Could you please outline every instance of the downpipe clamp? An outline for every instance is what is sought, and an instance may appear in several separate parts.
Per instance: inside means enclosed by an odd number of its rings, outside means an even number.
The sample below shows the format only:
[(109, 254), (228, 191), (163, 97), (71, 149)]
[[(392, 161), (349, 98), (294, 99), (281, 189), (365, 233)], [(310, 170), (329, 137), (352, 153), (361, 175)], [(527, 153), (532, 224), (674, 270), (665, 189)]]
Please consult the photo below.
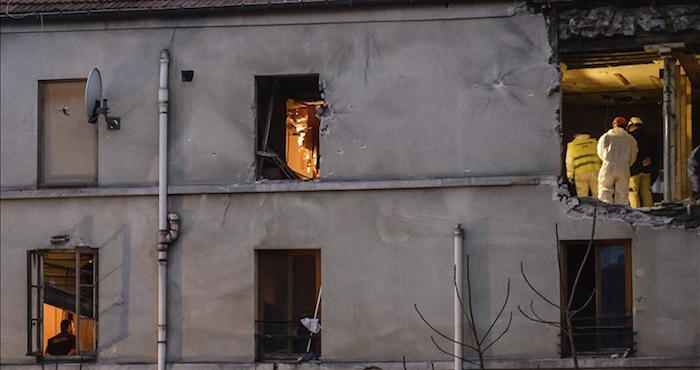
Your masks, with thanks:
[(167, 250), (168, 245), (174, 242), (178, 239), (180, 230), (180, 219), (177, 213), (172, 212), (167, 214), (168, 226), (168, 230), (159, 230), (158, 250), (163, 251)]

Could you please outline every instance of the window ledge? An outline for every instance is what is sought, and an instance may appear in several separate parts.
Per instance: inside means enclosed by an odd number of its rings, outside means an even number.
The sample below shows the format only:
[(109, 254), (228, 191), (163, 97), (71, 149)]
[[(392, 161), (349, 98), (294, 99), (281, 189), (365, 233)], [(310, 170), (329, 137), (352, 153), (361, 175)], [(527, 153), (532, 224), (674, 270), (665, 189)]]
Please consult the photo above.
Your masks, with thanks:
[(692, 203), (675, 203), (643, 208), (632, 208), (628, 206), (604, 203), (595, 198), (571, 196), (566, 188), (566, 185), (560, 184), (555, 197), (567, 206), (569, 214), (593, 217), (592, 216), (597, 206), (597, 215), (610, 219), (622, 221), (634, 226), (649, 226), (653, 228), (665, 228), (670, 227), (689, 230), (700, 230), (700, 205)]
[[(208, 194), (253, 193), (296, 192), (377, 190), (467, 187), (532, 185), (556, 184), (556, 176), (499, 176), (398, 180), (354, 181), (260, 181), (255, 183), (241, 184), (193, 185), (169, 186), (168, 191), (170, 195)], [(0, 192), (0, 200), (15, 199), (60, 198), (92, 197), (137, 196), (158, 195), (158, 186), (133, 186), (131, 187), (64, 188), (13, 190), (4, 190)]]
[[(243, 368), (261, 370), (285, 369), (308, 370), (337, 370), (369, 368), (373, 366), (382, 369), (404, 369), (404, 365), (409, 370), (420, 369), (453, 370), (453, 362), (441, 360), (420, 360), (403, 362), (396, 361), (312, 361), (296, 364), (291, 364), (280, 362), (211, 362), (169, 363), (169, 367), (175, 370), (202, 370), (214, 368), (222, 370), (235, 370)], [(657, 357), (599, 358), (579, 357), (580, 368), (597, 369), (620, 369), (624, 368), (645, 369), (673, 368), (678, 369), (700, 369), (700, 357), (681, 358), (675, 357)], [(490, 369), (573, 369), (573, 362), (571, 358), (534, 357), (532, 358), (486, 359), (484, 364)], [(117, 365), (109, 362), (102, 364), (98, 362), (90, 367), (94, 369), (117, 369), (123, 366), (132, 370), (148, 370), (155, 366), (151, 363), (131, 363), (127, 365)], [(40, 370), (42, 365), (37, 364), (3, 363), (3, 366), (20, 369), (35, 369)], [(479, 368), (464, 362), (464, 369), (474, 369)]]
[(39, 363), (47, 364), (58, 363), (94, 363), (97, 359), (97, 355), (84, 355), (62, 356), (45, 356), (36, 356)]
[[(625, 358), (595, 357), (579, 357), (579, 367), (599, 369), (606, 368), (670, 368), (674, 367), (681, 368), (697, 368), (700, 364), (700, 359), (696, 358), (683, 359), (675, 358), (653, 357), (629, 357)], [(556, 369), (565, 368), (573, 368), (573, 360), (570, 358), (545, 358), (539, 359), (490, 360), (486, 362), (489, 368), (506, 369), (543, 369), (552, 368)]]
[[(616, 369), (620, 368), (651, 369), (665, 368), (696, 369), (700, 366), (700, 358), (633, 357), (623, 358), (603, 358), (579, 357), (579, 367), (593, 369)], [(397, 361), (360, 362), (310, 361), (305, 363), (292, 365), (296, 370), (309, 370), (316, 369), (339, 370), (353, 368), (367, 368), (392, 369), (424, 369), (449, 370), (453, 369), (453, 361), (406, 361), (405, 363)], [(568, 369), (573, 368), (573, 360), (569, 358), (543, 358), (484, 359), (487, 369)], [(281, 365), (286, 367), (291, 365), (280, 362), (256, 362), (255, 370), (273, 370)], [(465, 369), (478, 369), (478, 367), (465, 362), (463, 365)], [(173, 364), (175, 370), (179, 368), (191, 369), (183, 364)], [(198, 369), (199, 365), (191, 368)]]

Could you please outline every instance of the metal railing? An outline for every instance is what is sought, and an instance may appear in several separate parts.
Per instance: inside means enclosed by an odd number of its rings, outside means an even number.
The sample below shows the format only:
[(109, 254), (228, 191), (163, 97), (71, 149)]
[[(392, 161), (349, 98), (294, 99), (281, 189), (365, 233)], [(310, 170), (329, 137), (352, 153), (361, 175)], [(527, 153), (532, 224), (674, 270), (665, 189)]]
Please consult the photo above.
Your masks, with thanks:
[(308, 353), (312, 354), (307, 357), (316, 358), (320, 356), (321, 342), (321, 334), (313, 334), (298, 320), (255, 320), (256, 327), (255, 334), (257, 358), (261, 360), (282, 359), (295, 359), (307, 353), (307, 349), (310, 339), (311, 343)]
[[(622, 356), (633, 354), (635, 350), (634, 334), (631, 316), (621, 316), (619, 317), (577, 318), (572, 319), (574, 341), (577, 354), (582, 355), (607, 355), (618, 354)], [(562, 356), (567, 357), (571, 355), (568, 335), (561, 333), (561, 352)]]

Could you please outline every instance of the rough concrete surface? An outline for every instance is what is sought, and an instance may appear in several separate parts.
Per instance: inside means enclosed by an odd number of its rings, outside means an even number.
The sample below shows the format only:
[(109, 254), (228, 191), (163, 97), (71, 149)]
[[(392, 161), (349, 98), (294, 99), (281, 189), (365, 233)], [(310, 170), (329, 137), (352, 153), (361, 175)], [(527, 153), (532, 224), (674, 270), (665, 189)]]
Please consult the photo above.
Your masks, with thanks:
[[(98, 360), (84, 368), (151, 369), (156, 359), (156, 199), (151, 190), (157, 179), (157, 74), (160, 49), (167, 48), (172, 52), (171, 77), (170, 183), (179, 193), (170, 198), (169, 210), (181, 214), (182, 232), (170, 255), (168, 282), (168, 357), (173, 369), (232, 368), (276, 369), (276, 364), (254, 364), (255, 250), (320, 248), (322, 264), (323, 363), (301, 364), (300, 369), (382, 368), (399, 369), (404, 355), (411, 369), (428, 368), (429, 361), (448, 369), (450, 360), (430, 346), (429, 331), (411, 308), (416, 303), (436, 327), (448, 333), (452, 330), (452, 229), (458, 222), (466, 229), (465, 248), (471, 259), (476, 317), (482, 323), (497, 313), (504, 295), (506, 277), (512, 278), (509, 312), (534, 297), (520, 277), (520, 261), (543, 293), (556, 299), (559, 289), (554, 243), (554, 223), (558, 223), (562, 240), (586, 239), (590, 232), (591, 217), (570, 215), (568, 206), (552, 198), (557, 190), (550, 178), (560, 172), (559, 92), (549, 89), (560, 81), (556, 65), (549, 64), (550, 50), (544, 16), (514, 11), (514, 2), (455, 6), (422, 14), (419, 8), (401, 8), (368, 14), (358, 10), (227, 17), (216, 15), (191, 19), (145, 17), (132, 20), (89, 19), (83, 22), (5, 23), (0, 30), (0, 122), (0, 184), (2, 188), (34, 191), (37, 199), (3, 197), (0, 209), (0, 362), (5, 370), (37, 363), (26, 355), (26, 250), (49, 247), (50, 236), (63, 233), (100, 249), (99, 330)], [(690, 231), (659, 229), (601, 217), (597, 238), (632, 240), (634, 311), (638, 361), (587, 360), (591, 367), (694, 367), (700, 345), (699, 234)], [(79, 78), (99, 66), (112, 113), (122, 117), (122, 130), (108, 132), (101, 121), (98, 131), (98, 190), (36, 190), (37, 156), (37, 80)], [(322, 120), (320, 183), (294, 185), (253, 183), (255, 128), (254, 75), (320, 73), (329, 110)], [(558, 366), (559, 332), (514, 314), (511, 331), (490, 350), (489, 357), (504, 361), (499, 368)], [(195, 70), (192, 83), (180, 82), (179, 70)], [(542, 305), (541, 313), (556, 320), (559, 313)], [(492, 176), (493, 180), (453, 180), (467, 176)], [(339, 185), (348, 179), (365, 185)]]
[[(536, 186), (419, 190), (174, 196), (169, 207), (183, 217), (182, 237), (173, 248), (169, 268), (169, 360), (176, 362), (245, 362), (254, 360), (254, 250), (320, 248), (322, 253), (323, 315), (323, 358), (328, 361), (390, 361), (405, 356), (409, 361), (446, 359), (429, 345), (429, 333), (412, 309), (414, 302), (439, 329), (451, 332), (451, 228), (460, 222), (466, 230), (465, 247), (471, 258), (477, 321), (495, 314), (503, 297), (506, 277), (512, 277), (511, 311), (533, 297), (518, 274), (521, 260), (533, 282), (552, 298), (558, 295), (554, 247), (554, 223), (559, 222), (561, 239), (585, 239), (590, 231), (590, 220), (569, 220), (563, 206), (551, 201), (551, 186)], [(100, 363), (155, 361), (155, 197), (122, 198), (2, 201), (2, 260), (2, 264), (2, 363), (30, 363), (34, 360), (25, 356), (25, 249), (48, 247), (48, 237), (64, 232), (100, 248)], [(600, 222), (597, 237), (603, 239), (632, 239), (634, 268), (635, 331), (640, 356), (692, 356), (697, 353), (700, 330), (694, 323), (700, 298), (697, 247), (700, 236), (686, 231), (634, 229), (621, 222)], [(496, 358), (556, 357), (559, 333), (515, 315), (511, 330), (489, 353)], [(555, 317), (559, 314), (542, 306), (542, 314)], [(12, 214), (24, 214), (20, 220)]]
[(579, 37), (588, 38), (618, 36), (630, 36), (645, 32), (668, 32), (672, 33), (686, 31), (700, 31), (700, 5), (682, 4), (632, 8), (608, 6), (569, 10), (561, 12), (558, 17), (559, 39), (564, 40)]
[[(508, 17), (395, 22), (292, 24), (253, 26), (183, 27), (144, 29), (113, 29), (107, 21), (100, 30), (49, 32), (51, 24), (44, 24), (44, 32), (13, 32), (11, 27), (0, 34), (3, 60), (0, 70), (2, 85), (2, 173), (2, 188), (30, 188), (36, 185), (37, 150), (36, 80), (85, 77), (91, 68), (99, 66), (103, 77), (103, 95), (109, 99), (112, 114), (122, 116), (122, 130), (109, 132), (102, 121), (99, 128), (99, 185), (107, 186), (154, 184), (157, 176), (157, 119), (158, 58), (161, 48), (169, 48), (172, 56), (170, 79), (170, 175), (172, 185), (253, 182), (255, 122), (254, 79), (255, 75), (320, 73), (329, 112), (323, 119), (320, 143), (322, 180), (406, 179), (482, 175), (557, 174), (559, 163), (550, 153), (558, 148), (558, 133), (551, 128), (558, 98), (547, 95), (547, 87), (557, 76), (555, 67), (547, 63), (550, 53), (543, 16), (526, 14)], [(195, 70), (194, 82), (182, 83), (179, 77), (179, 70)], [(490, 138), (499, 138), (509, 146), (480, 145)], [(157, 18), (146, 25), (159, 26)], [(497, 13), (500, 5), (489, 5)]]

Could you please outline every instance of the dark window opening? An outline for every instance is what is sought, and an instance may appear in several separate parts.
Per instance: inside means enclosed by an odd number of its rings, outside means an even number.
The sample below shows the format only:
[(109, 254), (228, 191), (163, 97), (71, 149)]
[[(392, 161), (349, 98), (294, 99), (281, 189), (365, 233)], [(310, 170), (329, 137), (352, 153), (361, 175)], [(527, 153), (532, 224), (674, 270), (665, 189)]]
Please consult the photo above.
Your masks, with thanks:
[(258, 360), (296, 359), (301, 356), (308, 358), (318, 358), (321, 352), (321, 331), (314, 334), (302, 323), (302, 319), (317, 319), (320, 324), (321, 316), (320, 301), (321, 277), (320, 250), (275, 250), (275, 251), (257, 251), (257, 289), (256, 352)]
[[(567, 155), (572, 147), (566, 144), (572, 143), (576, 135), (587, 134), (593, 139), (597, 139), (612, 127), (614, 117), (640, 117), (643, 122), (635, 136), (646, 144), (642, 145), (651, 160), (651, 164), (644, 167), (642, 172), (649, 175), (638, 176), (629, 186), (634, 192), (628, 199), (633, 207), (647, 207), (664, 202), (680, 202), (692, 195), (692, 189), (687, 175), (686, 161), (692, 149), (700, 143), (700, 121), (697, 114), (700, 109), (700, 93), (694, 87), (700, 83), (700, 56), (682, 52), (662, 55), (658, 50), (640, 48), (636, 50), (601, 51), (589, 52), (583, 51), (569, 52), (562, 55), (562, 125), (564, 146), (562, 174), (574, 180), (569, 190), (573, 195), (598, 197), (590, 189), (594, 184), (599, 187), (596, 176), (589, 173), (593, 166), (586, 156), (591, 153), (571, 150), (576, 155)], [(670, 117), (670, 137), (667, 141), (664, 137), (665, 117)], [(641, 152), (631, 171), (639, 173), (642, 161)], [(664, 76), (664, 67), (667, 62), (671, 66), (669, 76)], [(664, 161), (664, 156), (669, 157), (667, 169)], [(664, 184), (664, 172), (668, 172), (666, 177), (668, 184)], [(621, 199), (615, 204), (624, 204), (625, 200)], [(668, 98), (664, 109), (664, 95)], [(644, 191), (650, 187), (651, 194)]]
[[(567, 303), (579, 268), (583, 264), (582, 272), (572, 299), (572, 310), (583, 307), (572, 319), (575, 347), (578, 354), (586, 355), (615, 353), (628, 355), (634, 352), (634, 341), (632, 309), (631, 259), (629, 241), (605, 240), (607, 241), (595, 241), (586, 260), (584, 261), (588, 241), (562, 241), (563, 275), (565, 280), (561, 284), (563, 301)], [(562, 332), (561, 351), (563, 357), (571, 356), (568, 336)], [(592, 293), (593, 299), (588, 301)]]
[(257, 129), (256, 174), (258, 179), (286, 179), (311, 180), (319, 178), (319, 132), (320, 120), (317, 113), (324, 105), (319, 87), (319, 75), (306, 75), (302, 76), (256, 76)]
[(95, 358), (98, 340), (98, 268), (97, 249), (82, 247), (68, 249), (40, 250), (27, 251), (27, 285), (28, 301), (27, 308), (28, 324), (27, 355), (54, 360), (66, 360), (71, 361), (82, 358)]

